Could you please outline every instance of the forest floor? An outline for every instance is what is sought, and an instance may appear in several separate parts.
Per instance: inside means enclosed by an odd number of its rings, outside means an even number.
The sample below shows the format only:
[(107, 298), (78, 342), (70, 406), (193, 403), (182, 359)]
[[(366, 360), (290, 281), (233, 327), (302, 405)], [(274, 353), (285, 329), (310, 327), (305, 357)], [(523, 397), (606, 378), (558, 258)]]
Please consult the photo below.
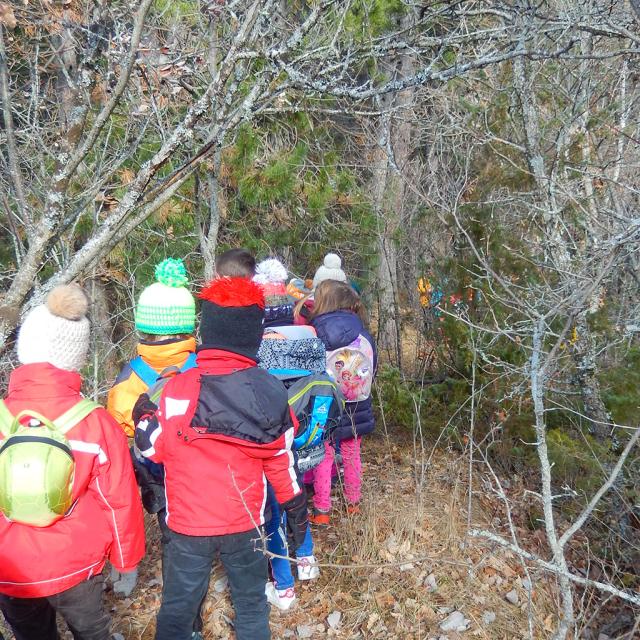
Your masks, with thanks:
[[(464, 638), (507, 640), (550, 637), (555, 620), (553, 580), (546, 575), (531, 573), (533, 587), (529, 593), (523, 567), (514, 555), (465, 536), (467, 525), (467, 461), (448, 452), (436, 451), (433, 458), (416, 450), (408, 435), (375, 435), (365, 438), (362, 451), (364, 482), (361, 514), (348, 516), (339, 498), (335, 500), (331, 527), (315, 531), (316, 556), (322, 566), (318, 580), (296, 584), (297, 607), (286, 614), (272, 608), (271, 623), (274, 639), (299, 638), (449, 640)], [(161, 600), (160, 535), (155, 519), (147, 516), (147, 554), (141, 565), (138, 585), (131, 597), (123, 600), (106, 595), (114, 620), (114, 628), (128, 640), (150, 640), (153, 636), (156, 614)], [(210, 592), (204, 607), (205, 633), (206, 640), (233, 638), (232, 624), (233, 614), (222, 567), (216, 565), (210, 584)], [(481, 478), (477, 479), (472, 504), (473, 524), (504, 531), (499, 501), (481, 490)], [(460, 613), (465, 631), (445, 631), (440, 626)]]
[[(298, 599), (296, 609), (286, 613), (271, 609), (273, 638), (362, 638), (434, 640), (465, 638), (504, 639), (527, 638), (530, 619), (534, 638), (546, 638), (555, 623), (552, 584), (546, 575), (535, 576), (529, 603), (523, 569), (513, 554), (490, 548), (479, 540), (466, 539), (466, 461), (438, 451), (429, 466), (417, 463), (411, 439), (393, 438), (392, 444), (381, 434), (366, 438), (363, 445), (364, 493), (361, 514), (348, 516), (339, 499), (334, 502), (334, 516), (330, 528), (315, 530), (316, 555), (322, 566), (320, 579), (295, 585)], [(159, 533), (154, 519), (148, 518), (148, 552), (141, 568), (138, 590), (127, 600), (109, 599), (117, 629), (128, 640), (147, 640), (152, 638), (161, 592)], [(232, 638), (232, 610), (222, 568), (216, 566), (204, 610), (206, 639)], [(473, 523), (489, 526), (501, 509), (483, 494), (473, 501)], [(469, 626), (464, 632), (444, 631), (439, 626), (454, 612), (460, 612)], [(514, 605), (504, 597), (514, 590), (518, 601)]]

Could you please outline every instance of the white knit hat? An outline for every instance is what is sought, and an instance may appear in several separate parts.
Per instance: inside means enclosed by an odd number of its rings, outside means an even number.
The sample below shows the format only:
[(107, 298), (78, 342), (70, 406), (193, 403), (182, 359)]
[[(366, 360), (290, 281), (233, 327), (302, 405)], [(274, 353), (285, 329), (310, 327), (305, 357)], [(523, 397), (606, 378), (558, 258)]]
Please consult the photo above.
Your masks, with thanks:
[(62, 285), (53, 289), (48, 295), (44, 304), (37, 306), (28, 313), (19, 331), (17, 346), (18, 359), (23, 364), (47, 362), (61, 369), (77, 371), (85, 364), (89, 346), (90, 324), (86, 316), (88, 308), (88, 300), (83, 290), (77, 285)]
[(347, 276), (341, 268), (341, 259), (336, 253), (328, 253), (325, 257), (322, 265), (317, 270), (313, 279), (313, 286), (314, 290), (323, 280), (334, 280), (342, 282), (347, 282)]
[(268, 258), (257, 264), (255, 274), (253, 278), (254, 282), (261, 285), (272, 284), (285, 283), (287, 279), (287, 270), (277, 258)]

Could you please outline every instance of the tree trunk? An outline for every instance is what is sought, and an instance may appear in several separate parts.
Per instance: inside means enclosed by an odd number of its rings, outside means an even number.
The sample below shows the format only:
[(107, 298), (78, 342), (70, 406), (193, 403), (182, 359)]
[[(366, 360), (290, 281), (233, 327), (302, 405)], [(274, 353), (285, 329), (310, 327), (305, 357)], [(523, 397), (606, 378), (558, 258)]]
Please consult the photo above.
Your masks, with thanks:
[(213, 161), (213, 168), (207, 171), (206, 177), (207, 181), (207, 205), (204, 209), (200, 229), (200, 243), (204, 266), (203, 274), (206, 282), (212, 279), (215, 275), (215, 259), (221, 215), (221, 205), (224, 198), (224, 194), (218, 179), (220, 167), (220, 153), (216, 152)]
[[(220, 222), (221, 200), (224, 196), (219, 180), (221, 161), (221, 155), (219, 147), (214, 155), (211, 169), (207, 169), (207, 199), (208, 205), (205, 209), (206, 213), (203, 217), (201, 224), (200, 243), (204, 265), (203, 274), (206, 282), (215, 277), (215, 258)], [(209, 71), (213, 79), (217, 75), (218, 69), (219, 41), (218, 34), (218, 25), (216, 19), (211, 19), (209, 25), (209, 33), (210, 39), (208, 61)], [(211, 107), (215, 112), (216, 106), (216, 97), (212, 95)]]
[(397, 278), (397, 258), (394, 238), (397, 228), (397, 216), (386, 206), (389, 178), (389, 160), (386, 148), (391, 128), (389, 117), (385, 116), (382, 120), (380, 133), (374, 161), (373, 180), (374, 207), (377, 215), (378, 225), (377, 243), (378, 251), (378, 263), (376, 285), (378, 304), (378, 321), (377, 334), (379, 351), (400, 367), (399, 344), (397, 339), (399, 319), (397, 313), (397, 303), (394, 286)]
[[(379, 104), (387, 113), (380, 119), (373, 174), (373, 187), (374, 205), (378, 219), (378, 254), (379, 258), (377, 274), (378, 304), (378, 346), (398, 368), (402, 365), (400, 301), (398, 294), (399, 268), (399, 240), (408, 212), (406, 180), (411, 178), (409, 168), (411, 148), (412, 119), (409, 114), (416, 91), (412, 88), (400, 92), (392, 97), (382, 97)], [(414, 71), (414, 58), (409, 54), (390, 60), (400, 78), (411, 76)], [(408, 29), (414, 21), (413, 12), (408, 11), (401, 20), (401, 28)], [(387, 112), (393, 108), (393, 115)]]
[[(572, 276), (574, 270), (571, 263), (570, 245), (573, 241), (565, 236), (563, 220), (561, 215), (562, 209), (556, 194), (556, 172), (547, 167), (541, 148), (538, 107), (526, 61), (518, 58), (514, 63), (514, 82), (520, 102), (525, 138), (527, 161), (541, 198), (543, 211), (544, 247), (547, 263), (554, 268), (566, 291), (574, 291), (579, 285)], [(572, 352), (578, 385), (582, 398), (585, 414), (591, 421), (590, 432), (603, 443), (610, 433), (606, 423), (610, 420), (603, 401), (597, 375), (595, 341), (587, 321), (588, 309), (577, 309), (576, 343)], [(595, 215), (595, 207), (591, 178), (585, 173), (584, 186), (588, 211)], [(582, 98), (584, 112), (582, 126), (586, 127), (588, 93), (584, 90)], [(581, 146), (583, 160), (587, 165), (589, 158), (588, 145), (584, 142)], [(587, 238), (585, 246), (591, 245)]]
[(90, 350), (91, 358), (89, 365), (92, 371), (92, 375), (86, 377), (87, 392), (91, 394), (92, 398), (97, 401), (102, 400), (116, 376), (118, 372), (118, 365), (113, 342), (113, 314), (109, 303), (107, 287), (98, 276), (95, 275), (85, 283), (85, 288), (91, 299), (92, 345)]

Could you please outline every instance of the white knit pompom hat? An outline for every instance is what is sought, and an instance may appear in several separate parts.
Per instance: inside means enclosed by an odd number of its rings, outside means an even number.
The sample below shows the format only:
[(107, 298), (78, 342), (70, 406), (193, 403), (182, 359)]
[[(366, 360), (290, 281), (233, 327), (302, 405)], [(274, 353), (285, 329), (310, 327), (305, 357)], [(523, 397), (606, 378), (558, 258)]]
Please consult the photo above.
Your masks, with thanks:
[(269, 258), (262, 261), (256, 265), (256, 270), (253, 281), (260, 285), (284, 283), (286, 282), (288, 274), (286, 269), (278, 259), (274, 258)]
[(336, 253), (328, 253), (325, 257), (323, 263), (317, 270), (313, 279), (313, 286), (314, 290), (323, 280), (336, 280), (342, 282), (347, 282), (347, 277), (341, 267), (342, 263), (341, 259)]
[(28, 313), (19, 331), (17, 346), (18, 359), (23, 364), (47, 362), (61, 369), (72, 371), (79, 371), (85, 363), (89, 345), (90, 323), (86, 316), (88, 308), (88, 299), (80, 286), (71, 284), (58, 286), (49, 293), (44, 304), (37, 306)]

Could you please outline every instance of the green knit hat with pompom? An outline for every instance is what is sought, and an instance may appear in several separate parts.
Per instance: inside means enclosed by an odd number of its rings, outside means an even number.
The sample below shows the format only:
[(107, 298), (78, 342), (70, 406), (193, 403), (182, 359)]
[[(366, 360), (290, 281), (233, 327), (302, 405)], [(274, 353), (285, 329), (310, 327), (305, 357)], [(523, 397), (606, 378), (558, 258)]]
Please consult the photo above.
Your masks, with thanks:
[(139, 332), (156, 335), (170, 335), (194, 332), (196, 315), (194, 298), (185, 287), (188, 281), (185, 267), (181, 259), (167, 258), (157, 265), (155, 271), (156, 282), (143, 290), (140, 296), (138, 304), (135, 310), (135, 327)]

